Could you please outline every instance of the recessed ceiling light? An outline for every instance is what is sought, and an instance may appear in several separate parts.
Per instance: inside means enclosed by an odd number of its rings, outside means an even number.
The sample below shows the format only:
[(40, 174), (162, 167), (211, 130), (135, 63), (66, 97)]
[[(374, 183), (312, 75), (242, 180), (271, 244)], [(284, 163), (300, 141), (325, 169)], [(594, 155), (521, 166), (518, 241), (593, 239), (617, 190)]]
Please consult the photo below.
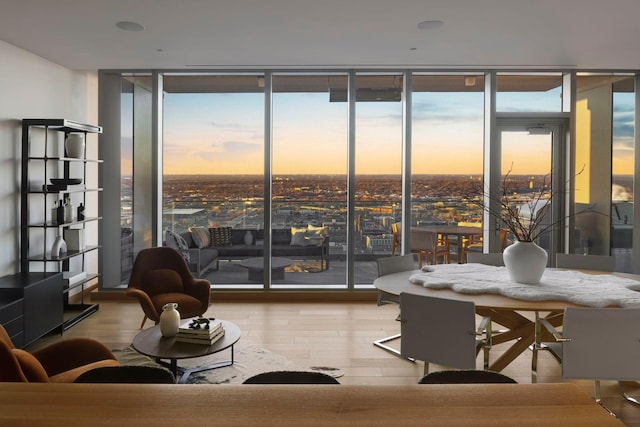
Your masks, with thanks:
[(144, 30), (144, 27), (140, 24), (135, 22), (127, 21), (121, 21), (116, 23), (116, 26), (121, 29), (127, 31), (140, 31)]
[(419, 23), (418, 22), (417, 28), (421, 30), (425, 30), (441, 28), (444, 24), (443, 21), (439, 20), (429, 20), (427, 21), (423, 21)]

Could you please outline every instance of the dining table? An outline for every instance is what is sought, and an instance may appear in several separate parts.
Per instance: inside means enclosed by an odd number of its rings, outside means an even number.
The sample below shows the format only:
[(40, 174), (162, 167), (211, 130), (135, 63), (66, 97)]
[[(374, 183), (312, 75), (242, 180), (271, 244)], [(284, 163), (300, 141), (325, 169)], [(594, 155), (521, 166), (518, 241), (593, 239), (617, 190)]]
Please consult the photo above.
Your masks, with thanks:
[[(434, 224), (434, 225), (411, 227), (418, 230), (431, 231), (444, 236), (448, 239), (450, 244), (453, 242), (458, 246), (457, 251), (457, 262), (461, 264), (466, 262), (465, 255), (468, 244), (473, 241), (475, 237), (482, 236), (484, 230), (480, 227), (459, 225), (441, 224)], [(450, 238), (455, 236), (455, 240)]]
[[(501, 326), (492, 336), (493, 345), (506, 344), (510, 347), (490, 363), (489, 370), (500, 372), (535, 342), (536, 315), (545, 319), (555, 327), (562, 325), (564, 308), (571, 307), (603, 306), (607, 307), (640, 306), (640, 276), (627, 274), (606, 274), (594, 271), (582, 271), (551, 268), (546, 269), (540, 284), (534, 285), (518, 284), (510, 281), (505, 267), (489, 266), (480, 264), (468, 263), (463, 265), (455, 264), (441, 264), (420, 269), (400, 272), (379, 277), (373, 282), (381, 298), (396, 302), (402, 292), (475, 303), (476, 313)], [(554, 340), (547, 332), (542, 332), (541, 340)], [(614, 290), (619, 289), (620, 298), (616, 299)]]

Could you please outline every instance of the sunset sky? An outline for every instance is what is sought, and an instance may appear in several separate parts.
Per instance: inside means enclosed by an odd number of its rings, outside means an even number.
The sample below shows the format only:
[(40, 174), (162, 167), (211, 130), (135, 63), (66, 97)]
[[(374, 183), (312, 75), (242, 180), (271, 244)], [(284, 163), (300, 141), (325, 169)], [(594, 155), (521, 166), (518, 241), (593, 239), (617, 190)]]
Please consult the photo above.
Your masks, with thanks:
[[(264, 165), (264, 95), (259, 93), (207, 94), (167, 94), (164, 99), (163, 174), (262, 174)], [(347, 166), (347, 102), (329, 102), (329, 93), (275, 93), (273, 104), (273, 174), (345, 174)], [(413, 93), (413, 123), (412, 172), (418, 174), (482, 174), (483, 117), (483, 97), (481, 93), (421, 93)], [(399, 174), (401, 169), (402, 111), (400, 102), (359, 102), (356, 106), (356, 174)], [(550, 145), (548, 136), (530, 136), (523, 133), (504, 135), (503, 163), (514, 163), (514, 173), (548, 173), (550, 168)], [(623, 174), (633, 173), (633, 94), (615, 94), (614, 129), (614, 173)], [(550, 93), (535, 97), (525, 94), (500, 94), (497, 106), (504, 111), (517, 111), (523, 105), (530, 111), (556, 111), (559, 94)], [(128, 160), (123, 157), (123, 169)]]

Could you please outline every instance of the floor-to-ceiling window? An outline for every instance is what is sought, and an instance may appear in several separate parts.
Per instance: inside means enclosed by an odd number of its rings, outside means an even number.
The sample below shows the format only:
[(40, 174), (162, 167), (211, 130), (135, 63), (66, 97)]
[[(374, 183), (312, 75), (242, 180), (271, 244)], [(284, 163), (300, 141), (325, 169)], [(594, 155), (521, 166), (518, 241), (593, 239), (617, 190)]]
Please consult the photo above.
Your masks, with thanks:
[[(330, 74), (296, 74), (278, 73), (273, 75), (271, 184), (272, 200), (271, 228), (272, 236), (272, 256), (286, 259), (285, 278), (272, 281), (271, 287), (346, 287), (346, 267), (345, 260), (347, 236), (347, 163), (348, 121), (346, 96), (347, 78), (346, 73)], [(328, 253), (323, 255), (318, 252), (324, 246)]]
[(375, 258), (391, 255), (393, 234), (391, 225), (401, 220), (402, 185), (403, 123), (403, 75), (399, 73), (357, 73), (355, 80), (355, 181), (353, 230), (354, 234), (354, 283), (359, 284), (370, 283), (377, 273)]
[[(574, 176), (564, 176), (572, 187), (573, 212), (585, 207), (596, 208), (597, 214), (576, 216), (570, 224), (571, 230), (553, 251), (615, 255), (617, 270), (631, 270), (635, 93), (633, 76), (553, 73), (468, 72), (453, 73), (382, 71), (188, 73), (161, 73), (158, 84), (150, 75), (124, 76), (120, 98), (121, 120), (121, 184), (122, 276), (124, 281), (137, 249), (151, 244), (152, 226), (148, 212), (156, 212), (150, 196), (153, 190), (153, 143), (160, 143), (162, 206), (156, 227), (181, 232), (193, 227), (230, 228), (240, 237), (248, 229), (257, 231), (252, 242), (273, 248), (281, 229), (303, 234), (300, 246), (316, 244), (318, 236), (327, 236), (327, 260), (290, 248), (272, 255), (290, 259), (283, 279), (248, 280), (247, 269), (239, 264), (243, 257), (226, 256), (207, 274), (215, 287), (278, 288), (367, 288), (375, 277), (375, 258), (392, 254), (392, 224), (409, 219), (401, 230), (446, 226), (484, 228), (482, 210), (472, 202), (484, 188), (487, 157), (487, 115), (493, 110), (498, 120), (516, 117), (528, 125), (522, 130), (500, 134), (499, 157), (489, 162), (521, 183), (513, 197), (516, 201), (535, 190), (546, 173), (553, 175), (571, 159)], [(472, 243), (467, 235), (448, 234), (452, 262), (465, 262), (461, 246), (495, 240), (476, 232)], [(154, 141), (151, 132), (153, 87), (161, 88), (159, 137)], [(556, 150), (545, 123), (534, 121), (537, 117), (549, 119), (560, 128), (562, 149)], [(575, 134), (567, 139), (569, 111), (575, 109)], [(488, 90), (495, 90), (495, 106), (487, 101)], [(568, 75), (575, 79), (576, 87), (567, 92)], [(487, 76), (495, 75), (495, 86), (489, 89)], [(577, 101), (569, 105), (570, 93)]]
[(120, 258), (120, 283), (127, 284), (135, 257), (140, 250), (150, 245), (152, 241), (151, 188), (151, 167), (152, 163), (151, 146), (151, 90), (152, 80), (150, 74), (132, 74), (121, 77), (120, 112), (120, 143), (119, 147), (120, 157)]
[(595, 211), (576, 218), (576, 231), (579, 235), (579, 244), (575, 245), (574, 252), (614, 256), (616, 271), (632, 271), (633, 205), (633, 195), (635, 119), (635, 80), (634, 76), (591, 74), (579, 74), (577, 78), (576, 101), (576, 138), (575, 167), (579, 172), (576, 178), (575, 199), (576, 211), (585, 205)]
[[(484, 76), (480, 74), (441, 75), (415, 74), (412, 81), (411, 204), (411, 227), (434, 231), (441, 235), (437, 237), (449, 246), (449, 261), (464, 262), (466, 246), (481, 241), (482, 209), (477, 204), (469, 203), (477, 190), (482, 188), (483, 179), (484, 105)], [(479, 234), (462, 232), (476, 226)], [(420, 249), (418, 242), (412, 242), (413, 249)]]
[[(163, 136), (162, 140), (163, 176), (162, 229), (181, 233), (198, 226), (219, 230), (210, 237), (227, 236), (228, 244), (241, 242), (246, 229), (263, 229), (264, 195), (264, 78), (263, 74), (217, 75), (181, 75), (165, 74), (163, 81)], [(261, 288), (262, 284), (247, 282), (247, 270), (238, 265), (239, 258), (224, 256), (217, 264), (217, 280), (213, 281), (215, 287), (230, 284)]]

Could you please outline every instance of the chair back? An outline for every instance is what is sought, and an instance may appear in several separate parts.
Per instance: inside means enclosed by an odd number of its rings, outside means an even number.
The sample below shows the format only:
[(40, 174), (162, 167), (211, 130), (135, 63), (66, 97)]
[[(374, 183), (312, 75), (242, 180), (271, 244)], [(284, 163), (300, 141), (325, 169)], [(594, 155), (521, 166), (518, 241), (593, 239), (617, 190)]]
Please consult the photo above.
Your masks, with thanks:
[(438, 242), (438, 233), (431, 231), (424, 230), (418, 229), (411, 229), (410, 234), (410, 247), (412, 251), (432, 251), (436, 249)]
[(562, 336), (570, 341), (562, 342), (562, 378), (573, 379), (612, 380), (624, 381), (640, 379), (640, 332), (638, 328), (640, 324), (640, 308), (565, 308)]
[(321, 372), (307, 371), (274, 371), (270, 372), (266, 372), (255, 375), (245, 380), (242, 384), (340, 384), (335, 378), (327, 374)]
[(407, 293), (400, 293), (401, 328), (401, 354), (406, 357), (461, 369), (475, 369), (477, 344), (475, 333), (476, 312), (474, 302), (457, 301)]
[(595, 255), (563, 254), (559, 252), (556, 256), (556, 267), (561, 268), (580, 269), (614, 272), (614, 260), (613, 256)]
[(432, 372), (424, 376), (419, 380), (419, 384), (463, 384), (486, 383), (518, 383), (514, 379), (503, 374), (497, 372), (482, 370), (469, 369), (467, 370), (449, 370)]
[(408, 254), (406, 255), (401, 255), (377, 259), (378, 277), (403, 271), (417, 270), (417, 258), (415, 254)]
[(502, 253), (489, 253), (467, 252), (467, 263), (477, 263), (486, 265), (499, 266), (505, 266)]
[(175, 384), (176, 380), (173, 374), (167, 369), (159, 366), (137, 365), (123, 365), (119, 366), (106, 366), (93, 369), (83, 373), (75, 379), (74, 383), (121, 383), (138, 384), (142, 383), (147, 384)]
[(143, 278), (149, 271), (156, 270), (173, 270), (179, 274), (184, 284), (194, 279), (183, 257), (176, 249), (169, 247), (152, 247), (143, 249), (136, 256), (129, 281), (128, 287), (138, 288), (142, 288), (144, 282)]

